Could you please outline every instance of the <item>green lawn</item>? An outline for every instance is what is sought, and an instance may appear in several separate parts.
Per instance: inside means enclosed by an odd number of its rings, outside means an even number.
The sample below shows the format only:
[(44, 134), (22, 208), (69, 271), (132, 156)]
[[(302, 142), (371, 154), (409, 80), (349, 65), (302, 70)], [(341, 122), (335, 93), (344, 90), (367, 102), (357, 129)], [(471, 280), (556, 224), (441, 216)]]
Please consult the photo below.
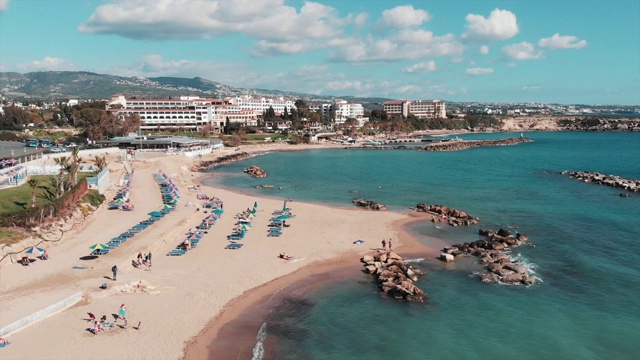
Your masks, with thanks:
[[(31, 199), (32, 191), (29, 185), (26, 183), (18, 187), (7, 188), (0, 190), (0, 213), (7, 213), (27, 208), (31, 206)], [(41, 195), (46, 195), (46, 188), (50, 186), (50, 175), (42, 176), (35, 176), (35, 175), (30, 178), (40, 180), (40, 184), (36, 190), (36, 205), (49, 204), (51, 202)], [(78, 173), (78, 180), (88, 177), (95, 176), (95, 173)]]

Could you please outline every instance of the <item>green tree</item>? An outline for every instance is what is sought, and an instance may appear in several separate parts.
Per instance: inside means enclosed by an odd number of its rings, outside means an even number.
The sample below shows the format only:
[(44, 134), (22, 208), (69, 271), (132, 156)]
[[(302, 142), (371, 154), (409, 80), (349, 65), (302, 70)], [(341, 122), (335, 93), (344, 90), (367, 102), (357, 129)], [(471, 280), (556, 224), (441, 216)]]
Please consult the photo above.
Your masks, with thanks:
[(33, 178), (27, 181), (28, 186), (31, 188), (31, 206), (33, 209), (36, 205), (36, 189), (39, 185), (41, 180), (37, 179), (33, 179)]

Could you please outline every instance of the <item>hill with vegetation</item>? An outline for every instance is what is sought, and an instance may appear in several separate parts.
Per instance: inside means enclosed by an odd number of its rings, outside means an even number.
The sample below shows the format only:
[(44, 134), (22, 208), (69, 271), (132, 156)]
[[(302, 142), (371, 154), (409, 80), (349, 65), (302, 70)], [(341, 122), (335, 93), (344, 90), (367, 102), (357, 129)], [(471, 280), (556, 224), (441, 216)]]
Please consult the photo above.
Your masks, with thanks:
[(199, 77), (191, 78), (169, 77), (127, 77), (78, 71), (48, 71), (21, 74), (14, 72), (0, 72), (0, 94), (9, 99), (30, 99), (58, 101), (67, 99), (98, 100), (108, 100), (115, 94), (122, 94), (128, 97), (164, 97), (184, 95), (194, 95), (219, 98), (241, 95), (246, 95), (272, 97), (283, 97), (308, 101), (328, 101), (335, 98), (341, 98), (355, 102), (361, 102), (366, 104), (381, 103), (390, 99), (326, 96), (277, 90), (237, 88)]

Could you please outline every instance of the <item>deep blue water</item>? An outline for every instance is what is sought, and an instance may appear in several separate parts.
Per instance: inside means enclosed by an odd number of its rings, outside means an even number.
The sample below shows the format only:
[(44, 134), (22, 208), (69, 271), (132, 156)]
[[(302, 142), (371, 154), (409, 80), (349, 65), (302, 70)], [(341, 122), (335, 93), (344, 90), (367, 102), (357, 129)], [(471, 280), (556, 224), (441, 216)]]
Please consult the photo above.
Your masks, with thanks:
[[(447, 267), (432, 259), (415, 264), (428, 272), (418, 283), (431, 297), (423, 304), (406, 304), (381, 296), (366, 276), (332, 285), (308, 296), (304, 301), (305, 306), (294, 306), (280, 317), (290, 324), (286, 333), (278, 333), (278, 325), (267, 326), (268, 336), (278, 336), (277, 359), (288, 359), (425, 359), (638, 359), (640, 351), (640, 194), (633, 194), (628, 198), (619, 197), (620, 190), (577, 181), (559, 173), (563, 170), (589, 170), (635, 179), (640, 179), (640, 133), (524, 133), (535, 142), (515, 146), (479, 148), (455, 152), (428, 153), (415, 151), (321, 150), (267, 154), (216, 168), (214, 172), (226, 175), (217, 178), (223, 185), (250, 193), (351, 207), (353, 197), (363, 197), (386, 204), (393, 210), (404, 211), (418, 203), (443, 204), (463, 210), (482, 219), (479, 226), (454, 228), (422, 222), (409, 229), (426, 243), (430, 235), (451, 242), (476, 240), (478, 227), (489, 228), (510, 227), (528, 235), (537, 247), (522, 247), (513, 252), (533, 267), (541, 282), (531, 287), (484, 284), (472, 273), (480, 268), (473, 259)], [(242, 169), (255, 164), (270, 173), (268, 179), (253, 179), (242, 173)], [(465, 138), (486, 139), (520, 135), (498, 133), (460, 135)], [(265, 182), (275, 185), (275, 189), (254, 189)]]

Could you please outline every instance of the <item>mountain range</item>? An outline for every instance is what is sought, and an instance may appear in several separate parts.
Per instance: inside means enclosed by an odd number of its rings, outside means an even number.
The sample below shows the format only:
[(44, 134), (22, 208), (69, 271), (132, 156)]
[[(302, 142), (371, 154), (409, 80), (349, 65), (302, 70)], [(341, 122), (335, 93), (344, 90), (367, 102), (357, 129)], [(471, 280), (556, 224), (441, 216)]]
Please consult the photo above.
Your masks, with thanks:
[(206, 97), (221, 98), (242, 95), (249, 95), (257, 97), (283, 97), (293, 99), (302, 99), (306, 101), (327, 101), (337, 98), (369, 104), (378, 104), (391, 99), (379, 98), (360, 98), (349, 96), (326, 96), (275, 90), (238, 88), (202, 78), (158, 77), (149, 78), (141, 77), (128, 77), (79, 71), (48, 71), (44, 72), (32, 72), (23, 74), (14, 72), (0, 72), (0, 96), (11, 99), (23, 99), (54, 100), (77, 99), (108, 100), (115, 94), (122, 94), (129, 98), (134, 96), (147, 98), (186, 95), (196, 95)]

